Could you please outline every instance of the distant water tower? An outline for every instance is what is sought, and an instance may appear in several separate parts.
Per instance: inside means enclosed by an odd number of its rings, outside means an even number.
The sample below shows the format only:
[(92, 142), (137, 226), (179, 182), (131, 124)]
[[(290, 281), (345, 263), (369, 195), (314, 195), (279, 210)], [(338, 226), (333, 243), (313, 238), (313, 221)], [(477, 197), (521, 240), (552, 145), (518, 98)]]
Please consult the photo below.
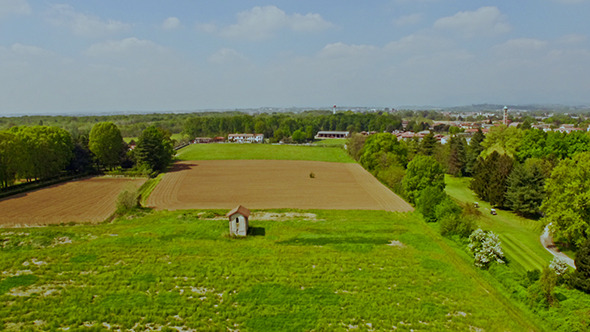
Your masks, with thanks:
[(333, 113), (335, 116), (336, 112), (336, 105), (334, 105), (333, 108)]
[(508, 126), (508, 108), (506, 105), (503, 109), (504, 113), (503, 118), (503, 124), (506, 126)]

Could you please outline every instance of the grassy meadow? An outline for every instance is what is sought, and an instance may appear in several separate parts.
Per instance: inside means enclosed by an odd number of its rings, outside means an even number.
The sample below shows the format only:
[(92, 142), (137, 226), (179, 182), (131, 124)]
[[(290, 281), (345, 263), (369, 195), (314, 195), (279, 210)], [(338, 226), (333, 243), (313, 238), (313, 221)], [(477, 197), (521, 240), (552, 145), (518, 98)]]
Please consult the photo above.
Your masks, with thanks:
[[(250, 221), (251, 235), (237, 239), (228, 236), (228, 224), (221, 210), (158, 211), (139, 209), (105, 223), (66, 225), (31, 228), (0, 228), (0, 330), (106, 330), (216, 331), (225, 330), (256, 331), (369, 331), (412, 330), (449, 331), (573, 331), (587, 329), (590, 324), (590, 296), (563, 286), (556, 287), (559, 307), (543, 308), (526, 305), (527, 285), (521, 273), (546, 266), (552, 258), (540, 245), (538, 223), (517, 217), (507, 211), (499, 211), (497, 216), (489, 215), (489, 205), (480, 201), (483, 214), (479, 221), (481, 227), (498, 232), (509, 263), (494, 266), (488, 271), (477, 269), (463, 244), (440, 236), (436, 224), (426, 224), (419, 213), (352, 210), (277, 210), (255, 211)], [(354, 162), (341, 147), (295, 146), (259, 144), (195, 144), (179, 150), (179, 160), (244, 159), (273, 159)], [(459, 200), (469, 202), (476, 200), (467, 186), (467, 179), (447, 178), (447, 193)], [(140, 191), (144, 201), (164, 175), (146, 182)], [(274, 215), (274, 221), (259, 216)]]
[[(285, 217), (280, 220), (250, 220), (252, 235), (241, 240), (228, 237), (227, 220), (210, 218), (227, 211), (193, 211), (157, 212), (142, 210), (107, 224), (2, 230), (0, 297), (0, 330), (106, 329), (170, 329), (263, 331), (348, 330), (357, 328), (361, 330), (540, 330), (532, 318), (513, 306), (486, 281), (485, 277), (472, 267), (470, 258), (459, 255), (423, 222), (418, 215), (377, 211), (306, 211), (316, 217)], [(279, 210), (272, 213), (292, 212)]]
[(339, 146), (331, 147), (307, 146), (281, 145), (258, 144), (223, 143), (225, 144), (192, 144), (178, 151), (177, 158), (181, 160), (240, 160), (257, 159), (280, 160), (305, 160), (335, 162), (345, 162), (347, 163), (355, 161)]
[(539, 221), (523, 218), (510, 211), (496, 209), (498, 215), (491, 215), (490, 212), (491, 207), (489, 203), (478, 200), (477, 196), (469, 189), (469, 182), (472, 178), (456, 178), (448, 175), (445, 177), (446, 187), (446, 192), (452, 197), (459, 201), (472, 203), (478, 201), (482, 215), (478, 220), (478, 226), (484, 229), (493, 231), (499, 235), (505, 254), (518, 271), (523, 273), (527, 271), (536, 269), (541, 270), (549, 264), (553, 257), (542, 245), (539, 238), (542, 232), (542, 227)]

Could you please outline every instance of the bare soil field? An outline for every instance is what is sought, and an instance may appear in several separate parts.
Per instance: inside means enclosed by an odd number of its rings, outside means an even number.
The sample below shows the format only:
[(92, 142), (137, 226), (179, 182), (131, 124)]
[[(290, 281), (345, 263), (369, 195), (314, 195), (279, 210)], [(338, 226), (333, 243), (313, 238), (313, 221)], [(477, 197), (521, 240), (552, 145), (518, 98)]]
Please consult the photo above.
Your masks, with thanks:
[(0, 226), (31, 226), (60, 223), (77, 222), (99, 222), (105, 220), (115, 211), (117, 198), (120, 192), (125, 189), (135, 189), (145, 182), (146, 178), (127, 178), (95, 177), (63, 183), (34, 191), (13, 196), (0, 200)]
[[(287, 160), (202, 160), (177, 162), (171, 172), (167, 173), (152, 193), (147, 201), (147, 205), (159, 209), (175, 210), (182, 209), (230, 209), (240, 204), (252, 209), (291, 208), (302, 209), (341, 209), (345, 210), (358, 209), (396, 211), (404, 212), (414, 210), (410, 205), (392, 192), (356, 163), (345, 163)], [(312, 172), (315, 177), (309, 177)]]

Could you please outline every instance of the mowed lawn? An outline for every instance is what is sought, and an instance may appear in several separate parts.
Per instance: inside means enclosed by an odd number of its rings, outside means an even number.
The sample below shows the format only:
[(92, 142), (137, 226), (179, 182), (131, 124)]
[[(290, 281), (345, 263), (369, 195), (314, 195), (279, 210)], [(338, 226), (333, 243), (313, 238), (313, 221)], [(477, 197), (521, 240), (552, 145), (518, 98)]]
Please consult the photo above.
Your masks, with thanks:
[(469, 189), (469, 183), (472, 178), (456, 178), (448, 175), (445, 177), (446, 187), (446, 192), (452, 197), (459, 201), (471, 203), (478, 201), (482, 215), (478, 220), (478, 224), (482, 229), (491, 230), (499, 235), (505, 253), (510, 262), (517, 265), (520, 272), (525, 272), (531, 270), (537, 269), (541, 270), (549, 264), (553, 257), (548, 251), (543, 248), (539, 238), (542, 231), (542, 227), (539, 221), (524, 218), (517, 215), (510, 211), (496, 209), (498, 215), (491, 215), (490, 212), (491, 207), (489, 203), (478, 200), (477, 196)]
[(341, 146), (331, 147), (282, 145), (225, 143), (223, 144), (194, 144), (179, 150), (177, 154), (177, 158), (184, 161), (199, 160), (254, 160), (258, 159), (277, 160), (303, 160), (350, 163), (355, 162), (346, 152)]
[(533, 331), (541, 329), (497, 292), (472, 265), (471, 260), (458, 254), (416, 214), (379, 211), (331, 211), (321, 210), (291, 211), (283, 210), (263, 211), (275, 216), (275, 220), (252, 219), (250, 223), (252, 235), (242, 239), (228, 238), (228, 222), (223, 218), (211, 218), (228, 211), (149, 211), (123, 217), (109, 224), (1, 230), (0, 268), (3, 272), (0, 278), (0, 330), (110, 329), (207, 331), (234, 330), (246, 331), (367, 330)]

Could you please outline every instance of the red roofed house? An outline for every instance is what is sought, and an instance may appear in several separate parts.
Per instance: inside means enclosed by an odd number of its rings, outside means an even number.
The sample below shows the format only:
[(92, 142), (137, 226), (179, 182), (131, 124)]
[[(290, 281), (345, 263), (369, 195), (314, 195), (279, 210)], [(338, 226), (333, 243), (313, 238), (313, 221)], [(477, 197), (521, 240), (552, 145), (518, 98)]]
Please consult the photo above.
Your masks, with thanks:
[(246, 236), (248, 231), (248, 219), (250, 215), (250, 211), (246, 208), (240, 205), (235, 208), (226, 214), (229, 219), (229, 224), (230, 236)]

